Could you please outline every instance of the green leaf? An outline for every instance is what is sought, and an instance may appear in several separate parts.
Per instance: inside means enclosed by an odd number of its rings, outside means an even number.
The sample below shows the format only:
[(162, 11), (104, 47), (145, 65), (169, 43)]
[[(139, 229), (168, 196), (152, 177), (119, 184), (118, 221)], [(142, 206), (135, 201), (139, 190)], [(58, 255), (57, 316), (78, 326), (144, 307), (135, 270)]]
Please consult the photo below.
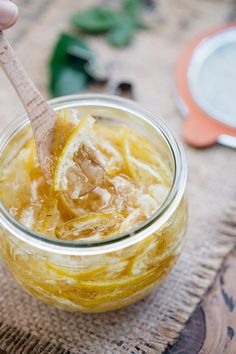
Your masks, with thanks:
[(136, 29), (136, 28), (135, 24), (131, 21), (124, 21), (123, 23), (116, 26), (109, 32), (107, 37), (108, 41), (112, 46), (117, 47), (123, 47), (129, 45), (132, 40), (134, 36)]
[[(91, 82), (91, 78), (86, 71), (86, 64), (91, 60), (95, 58), (93, 53), (86, 44), (86, 43), (79, 38), (69, 34), (64, 33), (60, 35), (60, 36), (54, 48), (50, 61), (49, 65), (50, 73), (50, 92), (54, 97), (59, 95), (73, 93), (78, 92), (83, 86), (85, 87), (90, 80)], [(65, 85), (71, 86), (68, 83), (70, 77), (72, 77), (71, 89)], [(77, 81), (73, 80), (73, 74), (77, 79)], [(68, 68), (72, 69), (69, 72)]]
[(79, 71), (73, 68), (74, 67), (64, 66), (58, 71), (57, 76), (55, 79), (53, 87), (53, 92), (52, 92), (54, 97), (60, 97), (58, 96), (68, 95), (80, 92), (86, 88), (90, 82), (91, 81), (88, 75), (83, 71)]
[(139, 18), (141, 14), (141, 10), (142, 8), (141, 4), (139, 0), (123, 0), (123, 2), (122, 6), (123, 12), (131, 17), (135, 18)]
[(67, 63), (68, 55), (72, 53), (70, 52), (76, 49), (80, 51), (82, 50), (85, 57), (85, 52), (88, 59), (94, 54), (92, 52), (83, 40), (76, 36), (76, 37), (70, 34), (64, 33), (62, 33), (59, 38), (56, 44), (55, 45), (53, 53), (50, 62), (50, 66), (52, 67), (56, 65), (61, 65)]
[(72, 16), (71, 20), (73, 25), (80, 29), (90, 33), (100, 33), (105, 32), (111, 29), (116, 21), (118, 16), (119, 16), (118, 13), (114, 11), (108, 7), (104, 6), (96, 6), (80, 12)]
[(140, 0), (123, 0), (122, 6), (122, 10), (125, 15), (129, 17), (130, 21), (131, 19), (135, 25), (139, 28), (147, 28), (147, 24), (143, 21), (141, 17), (142, 13), (143, 6)]

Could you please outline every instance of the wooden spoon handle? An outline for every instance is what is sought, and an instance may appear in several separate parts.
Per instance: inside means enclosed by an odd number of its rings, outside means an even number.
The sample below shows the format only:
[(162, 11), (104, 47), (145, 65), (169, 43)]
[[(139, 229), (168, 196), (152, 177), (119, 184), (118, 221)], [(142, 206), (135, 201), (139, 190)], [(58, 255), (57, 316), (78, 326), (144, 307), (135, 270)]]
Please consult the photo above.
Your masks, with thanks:
[(28, 114), (34, 134), (36, 145), (39, 161), (45, 175), (49, 178), (51, 174), (51, 164), (52, 145), (56, 120), (56, 114), (35, 86), (30, 78), (17, 58), (15, 53), (10, 44), (1, 31), (0, 32), (0, 63), (3, 69), (17, 92)]

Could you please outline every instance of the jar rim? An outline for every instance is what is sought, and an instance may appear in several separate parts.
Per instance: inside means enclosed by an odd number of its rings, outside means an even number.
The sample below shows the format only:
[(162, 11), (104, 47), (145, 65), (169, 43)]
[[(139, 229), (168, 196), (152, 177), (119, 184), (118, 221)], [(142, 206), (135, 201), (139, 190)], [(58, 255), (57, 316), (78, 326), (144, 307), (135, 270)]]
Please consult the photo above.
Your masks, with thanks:
[[(72, 255), (88, 255), (101, 254), (116, 251), (134, 244), (144, 239), (167, 221), (177, 208), (183, 196), (185, 190), (187, 175), (187, 164), (185, 154), (182, 146), (174, 137), (164, 122), (156, 115), (148, 111), (143, 109), (136, 103), (130, 100), (123, 98), (109, 95), (99, 94), (81, 94), (77, 95), (64, 96), (48, 101), (53, 108), (57, 110), (67, 107), (84, 106), (90, 106), (94, 105), (123, 110), (134, 115), (142, 120), (146, 122), (158, 131), (170, 149), (174, 163), (174, 176), (171, 188), (166, 198), (162, 204), (152, 216), (145, 221), (126, 232), (107, 240), (102, 240), (90, 242), (72, 241), (61, 240), (50, 238), (29, 229), (15, 219), (0, 201), (0, 223), (15, 236), (33, 246), (54, 253)], [(30, 122), (25, 114), (11, 123), (0, 136), (0, 153), (5, 149), (9, 142), (9, 138), (13, 137)]]

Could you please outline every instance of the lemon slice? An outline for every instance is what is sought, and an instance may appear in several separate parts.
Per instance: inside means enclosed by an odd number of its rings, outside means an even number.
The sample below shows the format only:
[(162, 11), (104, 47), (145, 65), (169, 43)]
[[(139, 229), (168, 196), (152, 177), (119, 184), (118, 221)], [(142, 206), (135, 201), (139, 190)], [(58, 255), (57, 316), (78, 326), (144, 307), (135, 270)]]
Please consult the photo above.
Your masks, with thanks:
[(98, 156), (98, 153), (92, 143), (91, 140), (92, 129), (95, 122), (95, 119), (88, 115), (82, 119), (69, 137), (58, 159), (54, 175), (54, 191), (67, 191), (72, 199), (76, 199), (80, 196), (86, 194), (97, 186), (104, 176), (104, 169)]
[(87, 214), (91, 212), (104, 212), (104, 209), (110, 208), (114, 199), (114, 192), (111, 186), (103, 186), (103, 183), (101, 183), (100, 186), (96, 187), (93, 191), (77, 199), (71, 199), (67, 193), (59, 193), (59, 200), (64, 211), (66, 215), (73, 218), (76, 217), (80, 217)]
[(120, 142), (122, 139), (125, 131), (127, 130), (125, 125), (118, 125), (110, 126), (106, 124), (99, 122), (99, 124), (95, 126), (94, 130), (95, 130), (97, 136), (101, 137), (100, 138), (110, 142), (113, 146), (118, 147), (120, 144)]
[(66, 269), (62, 267), (56, 266), (52, 264), (46, 262), (46, 266), (49, 271), (53, 271), (57, 275), (61, 277), (72, 279), (76, 281), (80, 280), (89, 279), (97, 276), (104, 273), (107, 269), (107, 265), (102, 265), (96, 266), (90, 269), (74, 269), (76, 270), (70, 269)]
[(101, 152), (107, 161), (105, 167), (106, 172), (108, 176), (114, 176), (124, 172), (124, 165), (121, 153), (119, 151), (116, 146), (109, 141), (97, 136), (96, 137), (96, 141), (95, 141), (97, 149)]
[(78, 123), (76, 124), (75, 120), (72, 120), (70, 115), (69, 114), (68, 109), (64, 109), (60, 111), (59, 111), (56, 123), (54, 135), (53, 148), (53, 154), (56, 159), (60, 154), (66, 142), (72, 133)]
[(148, 192), (153, 199), (156, 200), (159, 206), (164, 202), (168, 195), (170, 188), (167, 187), (167, 186), (160, 184), (153, 184), (148, 187)]
[[(45, 206), (38, 215), (38, 219), (42, 220), (42, 222), (38, 222), (37, 225), (39, 229), (38, 230), (52, 237), (55, 235), (54, 234), (56, 226), (60, 221), (60, 213), (58, 210), (58, 203), (57, 199), (49, 199), (48, 203), (44, 203), (46, 204)], [(46, 205), (50, 203), (52, 204), (50, 205)]]
[(94, 213), (89, 215), (74, 219), (67, 222), (61, 225), (56, 228), (56, 236), (60, 239), (74, 240), (83, 239), (87, 240), (89, 237), (90, 241), (92, 237), (93, 240), (101, 239), (101, 235), (103, 237), (109, 235), (116, 225), (116, 221), (112, 213)]
[(123, 156), (124, 160), (127, 170), (127, 172), (132, 179), (138, 183), (143, 180), (144, 181), (149, 184), (150, 183), (159, 183), (163, 182), (162, 176), (161, 175), (157, 169), (142, 161), (133, 157), (133, 155), (131, 154), (129, 142), (127, 137), (125, 137), (122, 144), (123, 150)]
[[(63, 216), (64, 214), (66, 218), (76, 218), (83, 215), (85, 213), (85, 209), (81, 204), (81, 198), (76, 199), (72, 199), (67, 193), (64, 192), (59, 194), (58, 199), (60, 203), (61, 208), (63, 211)], [(89, 211), (88, 208), (87, 210), (86, 208), (86, 215)], [(85, 196), (90, 196), (90, 193)]]
[(126, 128), (124, 129), (124, 133), (122, 141), (122, 149), (124, 161), (126, 165), (127, 172), (130, 176), (138, 181), (142, 175), (146, 178), (148, 178), (148, 181), (152, 183), (157, 182), (165, 185), (170, 186), (171, 177), (173, 173), (171, 167), (167, 161), (165, 161), (165, 155), (161, 156), (159, 151), (157, 147), (148, 142), (145, 138)]
[(87, 290), (87, 292), (91, 291), (98, 295), (102, 294), (103, 295), (116, 291), (124, 294), (122, 295), (127, 297), (129, 289), (133, 294), (134, 290), (136, 291), (142, 289), (157, 279), (163, 271), (162, 267), (165, 268), (168, 263), (169, 259), (165, 259), (160, 265), (160, 268), (152, 268), (145, 272), (136, 276), (126, 276), (123, 278), (116, 279), (105, 281), (81, 281), (80, 285), (81, 289)]
[(46, 268), (50, 271), (54, 272), (58, 276), (63, 278), (67, 278), (71, 279), (75, 281), (85, 280), (96, 281), (103, 281), (107, 279), (114, 279), (122, 273), (126, 268), (128, 264), (128, 260), (122, 260), (118, 259), (115, 263), (107, 265), (103, 264), (94, 266), (90, 268), (84, 267), (86, 268), (75, 268), (63, 267), (46, 262)]

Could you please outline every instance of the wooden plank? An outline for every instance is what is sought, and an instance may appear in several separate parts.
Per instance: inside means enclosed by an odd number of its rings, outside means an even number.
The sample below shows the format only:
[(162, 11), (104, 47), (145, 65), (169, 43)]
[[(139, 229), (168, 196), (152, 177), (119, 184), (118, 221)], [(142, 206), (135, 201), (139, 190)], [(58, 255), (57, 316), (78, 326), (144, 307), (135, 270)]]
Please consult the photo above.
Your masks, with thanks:
[(175, 344), (167, 349), (164, 354), (236, 354), (236, 251), (234, 251), (225, 261), (219, 273), (213, 286), (208, 292), (187, 323)]

